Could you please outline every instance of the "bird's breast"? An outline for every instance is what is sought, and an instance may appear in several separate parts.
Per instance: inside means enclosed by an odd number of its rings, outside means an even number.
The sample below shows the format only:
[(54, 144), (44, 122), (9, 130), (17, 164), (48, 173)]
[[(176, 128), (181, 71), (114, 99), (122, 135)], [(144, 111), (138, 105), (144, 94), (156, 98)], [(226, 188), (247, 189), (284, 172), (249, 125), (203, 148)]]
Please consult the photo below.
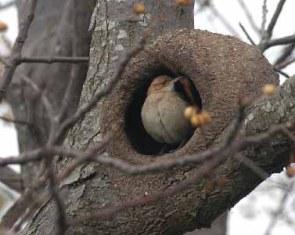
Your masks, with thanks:
[(177, 92), (163, 92), (149, 95), (146, 99), (142, 108), (141, 114), (143, 125), (148, 134), (155, 140), (160, 143), (175, 144), (179, 143), (183, 140), (188, 136), (192, 129), (189, 121), (185, 118), (183, 114), (185, 109), (188, 105), (188, 103), (178, 96)]

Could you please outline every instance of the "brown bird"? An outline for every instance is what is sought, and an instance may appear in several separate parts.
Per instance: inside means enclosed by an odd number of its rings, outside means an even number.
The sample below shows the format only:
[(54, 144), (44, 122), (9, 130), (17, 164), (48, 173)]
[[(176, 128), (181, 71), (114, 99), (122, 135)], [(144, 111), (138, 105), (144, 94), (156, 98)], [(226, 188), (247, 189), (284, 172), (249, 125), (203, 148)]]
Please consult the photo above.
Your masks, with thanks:
[(184, 110), (189, 106), (193, 105), (201, 109), (201, 100), (199, 94), (191, 80), (183, 76), (172, 79), (170, 76), (162, 75), (155, 78), (150, 85), (148, 89), (146, 98), (141, 111), (141, 116), (143, 125), (148, 134), (156, 141), (160, 143), (173, 145), (180, 144), (187, 139), (194, 130), (189, 120), (184, 117)]

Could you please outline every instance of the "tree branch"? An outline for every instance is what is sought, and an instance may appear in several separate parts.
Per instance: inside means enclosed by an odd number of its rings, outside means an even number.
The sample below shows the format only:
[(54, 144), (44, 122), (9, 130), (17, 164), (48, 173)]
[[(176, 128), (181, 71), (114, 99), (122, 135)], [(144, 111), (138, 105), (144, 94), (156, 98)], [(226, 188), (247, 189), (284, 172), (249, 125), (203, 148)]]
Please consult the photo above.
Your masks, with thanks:
[(21, 57), (22, 50), (26, 40), (28, 36), (28, 32), (31, 24), (34, 18), (34, 12), (37, 4), (37, 0), (29, 0), (24, 3), (28, 9), (28, 13), (25, 15), (20, 24), (20, 27), (18, 35), (16, 39), (16, 41), (12, 49), (11, 54), (8, 65), (5, 65), (3, 77), (3, 82), (0, 87), (0, 101), (3, 99), (6, 93), (7, 89), (11, 82), (15, 71), (18, 65), (18, 58)]
[(88, 63), (89, 59), (88, 57), (67, 57), (58, 56), (54, 57), (22, 57), (16, 60), (18, 64), (23, 63), (46, 63), (50, 64), (55, 63), (70, 63), (75, 64), (84, 63)]
[(267, 28), (266, 33), (267, 38), (271, 38), (273, 33), (273, 30), (277, 22), (278, 18), (279, 17), (283, 7), (286, 1), (287, 0), (280, 0), (280, 1), (277, 6), (273, 16)]
[(12, 189), (20, 193), (24, 190), (22, 180), (21, 175), (17, 173), (8, 167), (0, 167), (0, 181)]
[(8, 8), (16, 5), (16, 1), (14, 0), (11, 1), (3, 4), (0, 4), (0, 10), (4, 10)]
[(288, 44), (295, 43), (295, 35), (291, 35), (289, 36), (288, 36), (280, 38), (269, 40), (270, 41), (262, 42), (259, 46), (259, 48), (263, 51), (264, 51), (269, 48), (275, 46)]

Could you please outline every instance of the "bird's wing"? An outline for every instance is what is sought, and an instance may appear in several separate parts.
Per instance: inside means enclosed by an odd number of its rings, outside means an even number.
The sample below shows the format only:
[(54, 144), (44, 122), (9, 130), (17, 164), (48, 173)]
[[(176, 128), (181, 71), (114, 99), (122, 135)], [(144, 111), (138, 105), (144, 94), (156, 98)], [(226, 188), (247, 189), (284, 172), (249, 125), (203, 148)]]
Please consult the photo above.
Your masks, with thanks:
[(175, 78), (174, 83), (174, 88), (177, 93), (187, 102), (191, 105), (197, 106), (200, 109), (202, 109), (202, 102), (201, 97), (192, 80), (186, 77), (182, 76)]

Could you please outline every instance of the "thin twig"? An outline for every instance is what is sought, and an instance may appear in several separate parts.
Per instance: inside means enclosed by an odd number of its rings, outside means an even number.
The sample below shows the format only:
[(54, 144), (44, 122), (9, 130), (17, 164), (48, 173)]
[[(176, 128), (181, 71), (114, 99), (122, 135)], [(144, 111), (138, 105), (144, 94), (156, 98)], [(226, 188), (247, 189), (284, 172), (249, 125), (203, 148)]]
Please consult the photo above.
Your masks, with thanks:
[(19, 154), (18, 156), (8, 157), (0, 157), (0, 167), (1, 167), (14, 164), (23, 165), (32, 162), (36, 161), (40, 161), (44, 154), (45, 153), (48, 151), (43, 148), (39, 148), (41, 149), (37, 149)]
[(0, 180), (1, 182), (17, 192), (21, 193), (24, 189), (23, 180), (21, 174), (18, 173), (13, 170), (9, 167), (1, 167), (0, 170)]
[[(38, 208), (45, 202), (51, 199), (51, 195), (44, 192), (40, 194), (40, 192), (36, 198), (35, 192), (39, 190), (43, 190), (46, 184), (48, 177), (43, 177), (39, 178), (37, 182), (33, 183), (31, 187), (26, 189), (22, 196), (18, 199), (13, 207), (13, 210), (18, 212), (17, 215), (22, 212), (27, 208), (27, 213), (23, 216), (21, 216), (21, 220), (15, 217), (15, 212), (7, 218), (6, 217), (5, 226), (12, 227), (15, 223), (16, 231), (20, 229), (22, 224), (26, 222), (26, 221), (34, 212)], [(99, 154), (103, 151), (105, 146), (109, 139), (105, 139), (104, 141), (100, 142), (89, 152), (88, 152), (69, 164), (64, 170), (60, 172), (56, 178), (57, 184), (61, 183), (65, 178), (81, 164), (87, 162), (87, 158), (91, 158), (95, 152)], [(45, 152), (35, 152), (35, 155), (40, 154), (38, 161), (44, 158), (44, 156), (48, 156), (53, 157), (55, 153), (51, 147), (47, 146), (39, 150)], [(27, 157), (34, 153), (34, 151), (25, 154), (21, 154), (20, 159), (21, 157), (22, 161), (27, 163), (28, 161), (25, 160)], [(19, 161), (16, 157), (11, 157), (10, 160)], [(6, 159), (2, 159), (5, 161)], [(1, 167), (1, 160), (0, 165)]]
[(84, 63), (88, 63), (89, 59), (89, 57), (67, 57), (58, 56), (54, 57), (22, 57), (18, 59), (17, 60), (18, 64), (25, 63), (49, 63), (47, 64), (56, 63), (70, 63), (75, 64)]
[(278, 209), (275, 212), (272, 217), (266, 230), (265, 235), (270, 235), (273, 229), (277, 222), (278, 222), (279, 218), (283, 212), (286, 205), (288, 199), (291, 194), (292, 191), (294, 187), (295, 181), (291, 182), (289, 187), (286, 190), (280, 201)]
[(44, 107), (47, 112), (49, 118), (51, 122), (54, 118), (54, 110), (51, 103), (48, 98), (35, 82), (31, 79), (25, 76), (22, 76), (21, 79), (25, 82), (39, 95), (40, 95), (42, 103)]
[[(277, 39), (275, 39), (271, 40), (273, 33), (274, 28), (281, 13), (283, 7), (286, 1), (287, 0), (280, 0), (280, 1), (277, 6), (275, 11), (267, 28), (265, 31), (263, 31), (262, 37), (260, 42), (258, 48), (263, 52), (267, 49), (273, 46), (286, 44), (293, 43), (295, 42), (295, 38), (294, 35), (289, 36)], [(266, 0), (265, 3), (266, 5)]]
[(263, 35), (261, 37), (262, 40), (265, 36), (265, 30), (267, 18), (268, 9), (267, 8), (267, 0), (265, 0), (263, 1), (262, 10), (262, 14), (261, 29), (261, 33), (259, 34)]
[(282, 53), (276, 60), (273, 64), (276, 68), (278, 66), (279, 70), (280, 69), (284, 68), (277, 65), (282, 64), (291, 56), (291, 55), (295, 48), (295, 43), (292, 44), (287, 46), (283, 49)]
[(8, 118), (4, 116), (0, 116), (0, 119), (8, 123), (18, 124), (19, 125), (23, 125), (31, 127), (32, 125), (33, 124), (26, 121), (13, 119), (12, 118)]
[(295, 43), (295, 34), (293, 35), (292, 35), (280, 38), (270, 40), (263, 42), (259, 45), (259, 48), (262, 50), (260, 51), (265, 51), (265, 50), (270, 48), (270, 47), (282, 45), (288, 44)]
[(279, 17), (283, 7), (286, 1), (287, 0), (280, 0), (280, 1), (277, 6), (273, 16), (267, 28), (266, 33), (267, 38), (271, 38), (273, 33), (273, 30), (277, 22), (278, 18)]
[(48, 182), (49, 189), (49, 193), (56, 205), (56, 216), (55, 220), (56, 222), (57, 230), (56, 234), (59, 235), (64, 235), (66, 230), (68, 226), (66, 220), (66, 215), (65, 206), (60, 194), (58, 190), (56, 178), (54, 174), (54, 172), (52, 162), (52, 157), (47, 156), (45, 159), (46, 167), (48, 174), (49, 184)]
[[(135, 165), (123, 160), (101, 155), (100, 154), (110, 137), (107, 137), (104, 141), (99, 143), (96, 147), (85, 152), (68, 150), (63, 147), (46, 146), (48, 148), (41, 148), (37, 150), (21, 154), (17, 157), (12, 157), (0, 160), (0, 166), (5, 166), (9, 164), (25, 164), (31, 161), (38, 161), (42, 159), (40, 155), (44, 154), (59, 155), (75, 159), (76, 163), (70, 168), (74, 168), (82, 163), (90, 160), (108, 166), (115, 168), (125, 173), (133, 175), (152, 173), (171, 169), (178, 166), (193, 165), (197, 165), (211, 158), (221, 152), (226, 148), (232, 140), (228, 136), (225, 141), (218, 146), (210, 148), (197, 154), (182, 156), (178, 158), (166, 159), (164, 162), (162, 158), (146, 165)], [(250, 145), (262, 143), (268, 140), (275, 135), (279, 133), (283, 134), (291, 141), (295, 143), (295, 137), (288, 128), (293, 125), (290, 123), (282, 124), (273, 126), (268, 130), (260, 134), (246, 137), (236, 140), (234, 151), (241, 151)], [(232, 127), (233, 129), (237, 127)]]
[(253, 46), (257, 46), (256, 45), (254, 41), (246, 30), (244, 26), (240, 23), (239, 24), (239, 25), (242, 30), (246, 36), (247, 38)]
[(211, 9), (212, 13), (216, 16), (227, 29), (232, 35), (238, 37), (239, 34), (236, 31), (227, 20), (217, 9), (213, 4), (211, 4), (209, 9)]
[(0, 4), (0, 10), (4, 10), (8, 8), (16, 5), (16, 1), (14, 0), (11, 1), (3, 4)]
[(2, 40), (4, 44), (8, 50), (10, 52), (12, 48), (12, 44), (10, 40), (5, 34), (2, 34), (0, 35)]
[(236, 154), (235, 156), (234, 154), (234, 158), (241, 162), (243, 164), (252, 171), (263, 180), (267, 179), (269, 176), (270, 175), (261, 168), (262, 167), (257, 166), (257, 164), (252, 160), (240, 154)]
[(286, 78), (290, 78), (290, 75), (285, 72), (281, 71), (283, 70), (278, 69), (275, 67), (273, 67), (273, 70), (278, 73), (285, 77)]
[(11, 82), (16, 69), (18, 65), (18, 58), (21, 57), (22, 50), (25, 42), (28, 36), (28, 32), (31, 24), (34, 18), (34, 12), (37, 4), (37, 0), (30, 0), (23, 3), (27, 4), (28, 10), (29, 8), (28, 13), (22, 20), (20, 24), (20, 27), (18, 35), (16, 39), (16, 41), (12, 49), (11, 54), (8, 65), (5, 65), (3, 76), (3, 82), (0, 87), (0, 101), (3, 99), (6, 94), (7, 89)]
[(287, 138), (293, 142), (295, 142), (295, 136), (285, 127), (288, 126), (292, 126), (295, 124), (291, 123), (287, 123), (285, 124), (275, 125), (271, 127), (270, 128), (270, 129), (258, 135), (246, 137), (242, 142), (244, 142), (243, 144), (247, 146), (249, 145), (261, 143), (268, 140), (271, 137), (279, 133), (284, 134)]
[(295, 58), (291, 58), (293, 59), (290, 59), (276, 65), (275, 64), (275, 68), (280, 70), (281, 69), (285, 68), (295, 62)]
[(261, 33), (253, 18), (253, 17), (244, 1), (242, 0), (238, 0), (238, 1), (246, 16), (250, 24), (256, 33), (259, 34)]

